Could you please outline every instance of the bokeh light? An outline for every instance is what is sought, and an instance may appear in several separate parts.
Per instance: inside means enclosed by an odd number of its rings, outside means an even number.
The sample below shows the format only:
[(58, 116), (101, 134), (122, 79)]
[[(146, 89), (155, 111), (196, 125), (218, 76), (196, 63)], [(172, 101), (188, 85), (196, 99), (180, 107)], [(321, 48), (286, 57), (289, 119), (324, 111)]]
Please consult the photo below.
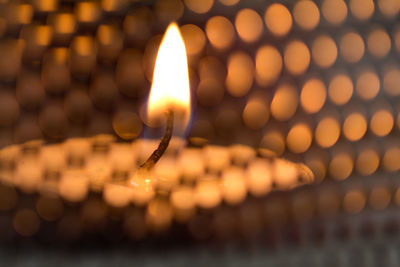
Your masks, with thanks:
[(335, 63), (338, 53), (338, 51), (335, 43), (333, 39), (327, 35), (322, 35), (317, 37), (314, 41), (312, 45), (312, 56), (315, 63), (319, 66), (323, 68), (326, 68), (331, 66)]
[(225, 149), (223, 148), (225, 147), (218, 146), (214, 146), (210, 145), (205, 148), (204, 153), (206, 164), (206, 166), (211, 173), (218, 173), (222, 171), (224, 169), (229, 167), (230, 163), (230, 159), (229, 150)]
[(64, 208), (63, 203), (58, 197), (44, 196), (40, 196), (36, 203), (36, 210), (40, 217), (47, 221), (54, 221), (60, 218), (63, 214)]
[(386, 93), (391, 96), (396, 96), (400, 95), (400, 70), (398, 66), (391, 66), (384, 72), (383, 77), (383, 88)]
[(55, 34), (56, 40), (63, 37), (56, 35), (70, 35), (74, 32), (76, 27), (76, 23), (74, 15), (71, 13), (60, 13), (56, 15), (49, 16), (48, 21), (49, 19), (49, 24), (51, 24)]
[(79, 76), (88, 76), (93, 70), (94, 66), (96, 63), (96, 43), (93, 37), (86, 35), (77, 36), (72, 40), (71, 47), (71, 52), (72, 52), (70, 60), (71, 68), (71, 72)]
[(172, 206), (175, 208), (175, 216), (177, 220), (182, 222), (186, 221), (193, 215), (195, 206), (194, 193), (192, 188), (188, 186), (179, 186), (181, 187), (177, 187), (171, 194), (171, 198), (170, 196)]
[(362, 99), (367, 100), (371, 100), (375, 98), (379, 92), (380, 88), (380, 80), (379, 78), (375, 72), (371, 70), (366, 70), (361, 73), (357, 78), (356, 85), (356, 89), (357, 93)]
[(274, 182), (277, 187), (284, 190), (291, 189), (296, 183), (298, 179), (298, 170), (295, 165), (291, 164), (289, 161), (282, 159), (277, 158), (279, 159), (274, 160), (274, 167), (273, 165), (275, 177), (274, 175)]
[(235, 20), (235, 24), (239, 37), (246, 42), (253, 42), (259, 39), (263, 30), (263, 23), (261, 18), (257, 12), (252, 9), (243, 9), (238, 12)]
[(351, 190), (345, 194), (343, 201), (343, 207), (346, 212), (355, 214), (361, 212), (365, 206), (366, 204), (366, 198), (362, 191), (360, 190)]
[(298, 103), (298, 95), (296, 89), (292, 85), (288, 84), (283, 84), (278, 87), (275, 93), (271, 103), (271, 113), (274, 118), (281, 121), (285, 121), (289, 119), (293, 116), (297, 109)]
[(343, 180), (348, 178), (351, 174), (353, 170), (354, 164), (353, 158), (348, 151), (338, 151), (332, 155), (332, 159), (329, 164), (329, 173), (332, 178), (336, 180)]
[(233, 6), (237, 4), (237, 2), (238, 4), (240, 0), (219, 0), (219, 2), (226, 6)]
[(11, 26), (28, 24), (31, 22), (33, 15), (33, 7), (29, 4), (19, 3), (21, 4), (15, 4), (11, 3), (9, 4), (3, 7), (3, 8), (7, 15), (5, 16), (8, 20), (8, 24)]
[(400, 28), (398, 25), (393, 32), (392, 35), (392, 36), (396, 50), (398, 51), (396, 52), (400, 52)]
[(400, 170), (400, 147), (397, 145), (392, 145), (391, 147), (387, 148), (383, 155), (382, 164), (384, 169), (389, 172), (395, 172), (399, 170)]
[(339, 105), (343, 105), (347, 103), (351, 98), (353, 94), (353, 83), (349, 76), (345, 74), (338, 74), (332, 78), (329, 84), (328, 92), (330, 99), (334, 104)]
[(97, 35), (98, 43), (98, 52), (99, 60), (107, 62), (114, 62), (118, 57), (123, 47), (123, 36), (120, 30), (116, 27), (109, 25), (100, 25), (98, 29)]
[(321, 7), (323, 15), (328, 22), (334, 25), (339, 25), (344, 22), (347, 16), (348, 10), (345, 1), (341, 0), (324, 0), (322, 3), (322, 7)]
[(131, 140), (137, 137), (141, 133), (142, 129), (142, 124), (139, 118), (134, 112), (126, 111), (121, 111), (114, 115), (112, 126), (115, 132), (118, 136), (125, 140)]
[(319, 111), (321, 109), (325, 102), (326, 96), (326, 88), (324, 84), (321, 80), (315, 78), (311, 78), (313, 79), (308, 80), (303, 86), (300, 96), (300, 98), (301, 104), (304, 110), (308, 113), (315, 113)]
[(315, 137), (316, 143), (320, 146), (324, 148), (332, 147), (337, 141), (340, 135), (340, 125), (338, 119), (329, 116), (322, 119), (320, 121), (317, 126), (315, 130)]
[(391, 48), (391, 40), (388, 34), (384, 29), (378, 28), (370, 32), (367, 37), (367, 46), (369, 51), (374, 57), (378, 58), (382, 58), (386, 56), (389, 52)]
[(15, 213), (13, 220), (13, 226), (15, 231), (20, 235), (25, 237), (29, 237), (32, 236), (38, 232), (40, 225), (40, 220), (37, 215), (33, 210), (27, 209), (21, 209)]
[(351, 141), (357, 141), (361, 139), (365, 134), (367, 129), (367, 122), (365, 117), (362, 113), (356, 112), (349, 114), (345, 119), (343, 125), (343, 133), (346, 138)]
[(378, 3), (379, 8), (381, 13), (386, 17), (384, 18), (393, 18), (398, 14), (400, 9), (400, 5), (399, 1), (395, 0), (379, 0)]
[(320, 153), (308, 153), (306, 156), (304, 161), (306, 165), (310, 168), (315, 176), (315, 182), (318, 183), (322, 182), (325, 178), (327, 173), (327, 166), (326, 161), (323, 157), (322, 158)]
[(233, 205), (240, 203), (243, 201), (247, 194), (247, 186), (244, 174), (243, 169), (237, 167), (233, 167), (227, 169), (223, 171), (221, 179), (221, 193), (226, 203)]
[(363, 56), (364, 55), (365, 47), (364, 42), (362, 38), (358, 33), (354, 32), (348, 32), (341, 37), (340, 42), (340, 52), (343, 59), (350, 63), (354, 63), (359, 61)]
[(278, 79), (281, 72), (283, 63), (281, 54), (274, 46), (265, 45), (260, 47), (257, 51), (255, 60), (256, 70), (256, 77), (257, 83), (261, 86), (267, 86), (272, 84)]
[(205, 177), (199, 180), (195, 189), (195, 200), (197, 205), (203, 208), (212, 208), (216, 206), (221, 202), (221, 198), (222, 198), (220, 189), (216, 178), (211, 176), (205, 176)]
[(370, 128), (372, 132), (376, 135), (381, 137), (389, 134), (393, 128), (394, 124), (394, 119), (392, 114), (390, 110), (386, 109), (379, 109), (372, 115), (370, 123)]
[(310, 128), (307, 124), (303, 123), (298, 123), (291, 128), (287, 136), (287, 145), (290, 150), (295, 153), (302, 153), (306, 151), (307, 151), (311, 144), (312, 140), (312, 133)]
[(137, 42), (143, 42), (148, 40), (151, 35), (151, 23), (154, 19), (154, 15), (151, 10), (147, 7), (141, 7), (130, 13), (126, 16), (123, 24), (123, 28), (127, 41), (130, 42), (134, 41)]
[(250, 98), (245, 107), (243, 113), (243, 120), (246, 126), (252, 129), (260, 129), (264, 127), (268, 121), (269, 119), (270, 114), (267, 105), (266, 101), (262, 100), (264, 99), (260, 97), (252, 97), (254, 98)]
[(189, 55), (196, 55), (198, 54), (204, 49), (206, 42), (205, 34), (201, 28), (193, 24), (186, 24), (180, 28), (182, 36), (185, 42), (185, 46), (186, 50)]
[(203, 14), (207, 12), (212, 8), (214, 1), (215, 0), (206, 0), (202, 1), (192, 0), (184, 0), (184, 2), (187, 8), (194, 12), (199, 14)]
[(219, 49), (225, 49), (232, 45), (235, 35), (234, 28), (231, 22), (227, 18), (220, 16), (211, 17), (207, 22), (205, 27), (207, 36), (212, 45)]
[(320, 19), (320, 15), (319, 10), (317, 6), (313, 1), (309, 0), (299, 0), (294, 6), (293, 13), (294, 19), (296, 22), (302, 29), (307, 30), (311, 30), (315, 28), (318, 24)]
[(25, 157), (23, 162), (20, 164), (18, 164), (15, 175), (15, 181), (14, 183), (20, 186), (22, 191), (26, 193), (32, 193), (39, 189), (43, 179), (43, 174), (44, 172), (42, 166), (38, 165), (38, 160), (32, 157)]
[(262, 148), (272, 152), (279, 156), (283, 154), (285, 150), (285, 139), (283, 135), (280, 131), (276, 130), (270, 130), (265, 133), (261, 141), (260, 146)]
[(253, 83), (254, 77), (254, 64), (252, 58), (247, 54), (243, 52), (236, 52), (229, 57), (228, 62), (227, 69), (228, 67), (228, 73), (226, 79), (226, 85), (228, 92), (232, 95), (236, 97), (240, 97), (245, 95), (250, 89)]
[(101, 3), (102, 8), (106, 11), (109, 12), (113, 12), (122, 10), (122, 9), (127, 7), (128, 2), (124, 0), (119, 0), (121, 1), (115, 0), (102, 0)]
[(88, 180), (86, 176), (82, 172), (76, 171), (70, 171), (68, 172), (64, 172), (63, 177), (61, 177), (60, 182), (58, 186), (59, 194), (66, 200), (70, 202), (78, 202), (83, 200), (86, 198), (88, 191)]
[(375, 7), (374, 6), (374, 1), (372, 0), (350, 0), (350, 4), (349, 2), (351, 13), (352, 11), (353, 16), (359, 20), (366, 20), (370, 18), (374, 12)]
[(166, 192), (170, 191), (178, 185), (181, 174), (180, 169), (176, 168), (175, 159), (176, 158), (168, 157), (164, 157), (163, 159), (162, 157), (154, 168), (154, 174), (157, 180), (157, 187), (160, 191), (164, 191)]
[(373, 174), (378, 168), (379, 166), (380, 160), (378, 152), (374, 149), (366, 147), (361, 150), (356, 160), (356, 167), (355, 167), (358, 173), (365, 176)]
[(379, 186), (374, 188), (373, 188), (369, 196), (369, 203), (372, 209), (377, 210), (382, 210), (386, 208), (389, 204), (391, 200), (391, 193), (387, 187), (383, 186)]
[(278, 3), (274, 3), (269, 6), (266, 10), (264, 16), (264, 20), (267, 27), (272, 33), (278, 36), (282, 36), (287, 34), (290, 30), (292, 26), (292, 17), (290, 11), (283, 5)]
[(78, 21), (85, 23), (89, 23), (97, 21), (100, 17), (101, 16), (101, 12), (100, 8), (98, 4), (94, 2), (85, 1), (77, 4), (75, 11), (75, 15), (76, 15)]
[(248, 185), (250, 193), (256, 196), (260, 196), (264, 195), (270, 191), (272, 186), (272, 175), (270, 165), (266, 162), (262, 160), (257, 160), (251, 162), (248, 168), (246, 176), (247, 176)]
[(34, 0), (36, 1), (32, 1), (34, 5), (35, 8), (42, 12), (48, 12), (56, 10), (58, 6), (58, 0)]
[(298, 40), (294, 40), (289, 43), (286, 47), (284, 51), (284, 59), (285, 65), (289, 72), (295, 75), (299, 75), (304, 73), (307, 69), (309, 67), (310, 61), (310, 52), (308, 48), (303, 42)]
[(238, 144), (234, 144), (229, 147), (232, 162), (236, 165), (241, 166), (243, 166), (247, 164), (251, 161), (255, 159), (256, 159), (256, 152), (252, 147), (245, 145)]
[(146, 212), (146, 223), (152, 231), (156, 232), (162, 232), (168, 229), (170, 225), (172, 220), (173, 212), (171, 206), (169, 202), (161, 198), (156, 198), (150, 202), (147, 207)]

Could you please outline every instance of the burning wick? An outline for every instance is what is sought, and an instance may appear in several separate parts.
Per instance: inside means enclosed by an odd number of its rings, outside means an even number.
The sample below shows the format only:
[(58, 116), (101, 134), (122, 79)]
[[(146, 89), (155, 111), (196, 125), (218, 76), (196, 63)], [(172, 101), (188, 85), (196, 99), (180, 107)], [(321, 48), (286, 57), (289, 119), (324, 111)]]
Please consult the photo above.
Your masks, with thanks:
[(150, 120), (157, 120), (166, 115), (166, 131), (158, 147), (144, 163), (139, 168), (130, 180), (129, 184), (137, 188), (143, 186), (147, 190), (151, 189), (152, 179), (150, 171), (165, 152), (170, 142), (175, 126), (175, 131), (184, 131), (188, 124), (190, 116), (190, 95), (188, 67), (186, 51), (184, 41), (176, 23), (171, 23), (168, 27), (159, 48), (156, 59), (154, 72), (147, 110)]
[(151, 155), (140, 167), (140, 169), (145, 169), (149, 170), (154, 167), (154, 166), (164, 153), (166, 150), (168, 146), (172, 136), (174, 121), (174, 112), (170, 110), (166, 113), (167, 121), (166, 132), (161, 140), (159, 145), (158, 147)]

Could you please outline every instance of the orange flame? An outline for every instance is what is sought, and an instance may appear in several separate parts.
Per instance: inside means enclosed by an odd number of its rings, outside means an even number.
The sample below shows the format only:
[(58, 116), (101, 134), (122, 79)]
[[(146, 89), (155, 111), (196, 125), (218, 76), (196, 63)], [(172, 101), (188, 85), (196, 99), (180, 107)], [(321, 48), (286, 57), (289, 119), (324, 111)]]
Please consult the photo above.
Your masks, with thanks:
[(147, 110), (150, 119), (160, 118), (158, 117), (170, 109), (181, 116), (183, 121), (179, 125), (186, 129), (190, 116), (190, 94), (187, 56), (184, 41), (176, 23), (171, 23), (168, 27), (162, 41), (157, 55), (153, 77), (153, 81), (152, 85)]

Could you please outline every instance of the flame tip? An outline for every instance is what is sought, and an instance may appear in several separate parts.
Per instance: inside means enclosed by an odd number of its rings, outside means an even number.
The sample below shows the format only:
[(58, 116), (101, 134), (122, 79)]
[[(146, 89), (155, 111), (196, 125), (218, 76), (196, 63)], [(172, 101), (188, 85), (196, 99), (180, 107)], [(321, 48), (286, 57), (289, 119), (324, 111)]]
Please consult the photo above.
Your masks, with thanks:
[(178, 25), (177, 23), (173, 21), (168, 26), (165, 34), (164, 35), (157, 54), (150, 95), (148, 105), (148, 112), (151, 117), (157, 117), (168, 109), (184, 110), (186, 114), (184, 125), (187, 126), (190, 116), (190, 94), (188, 68), (187, 58), (185, 44)]

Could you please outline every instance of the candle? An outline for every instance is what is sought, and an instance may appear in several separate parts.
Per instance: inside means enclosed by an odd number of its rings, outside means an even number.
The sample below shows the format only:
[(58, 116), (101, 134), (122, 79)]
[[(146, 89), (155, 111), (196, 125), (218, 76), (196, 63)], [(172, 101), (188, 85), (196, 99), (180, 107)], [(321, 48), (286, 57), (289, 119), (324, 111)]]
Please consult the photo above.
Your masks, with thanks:
[[(6, 181), (15, 181), (15, 186), (30, 192), (40, 192), (36, 206), (36, 210), (41, 219), (51, 221), (61, 217), (59, 224), (59, 231), (72, 231), (72, 236), (67, 239), (73, 239), (80, 235), (81, 228), (90, 232), (102, 231), (109, 211), (112, 217), (122, 221), (124, 231), (134, 239), (142, 239), (150, 230), (157, 233), (168, 230), (174, 221), (186, 224), (193, 235), (206, 237), (209, 233), (211, 225), (221, 239), (235, 233), (234, 227), (240, 227), (243, 234), (251, 236), (251, 231), (257, 232), (261, 218), (252, 213), (265, 207), (269, 219), (282, 220), (279, 216), (288, 216), (281, 206), (279, 201), (263, 203), (264, 196), (275, 190), (288, 190), (304, 183), (313, 182), (313, 174), (307, 166), (272, 156), (265, 158), (259, 156), (254, 148), (241, 145), (232, 145), (228, 147), (209, 145), (202, 147), (179, 148), (186, 143), (181, 139), (177, 139), (156, 165), (148, 171), (151, 183), (147, 184), (146, 179), (138, 180), (140, 186), (127, 186), (127, 180), (136, 174), (140, 160), (136, 160), (142, 152), (144, 160), (152, 152), (148, 150), (143, 154), (144, 144), (156, 144), (138, 139), (130, 143), (119, 143), (103, 135), (89, 138), (74, 139), (63, 143), (43, 146), (34, 153), (26, 149), (26, 144), (0, 150), (0, 159), (15, 161), (15, 167), (8, 170), (9, 175), (0, 177)], [(307, 194), (297, 204), (297, 197), (291, 205), (296, 208), (293, 212), (297, 219), (308, 218), (314, 213), (314, 207), (308, 206), (310, 199)], [(370, 196), (376, 210), (385, 205), (387, 198), (380, 190)], [(70, 149), (72, 145), (83, 144), (86, 151), (63, 153), (51, 161), (51, 155), (56, 151), (65, 151), (66, 146)], [(59, 197), (68, 203), (75, 203), (74, 207), (78, 207), (78, 214), (83, 219), (76, 224), (77, 216), (73, 217), (68, 205), (57, 203)], [(239, 218), (239, 225), (233, 221), (226, 229), (222, 229), (223, 221), (231, 216)], [(14, 207), (11, 190), (10, 203), (0, 203), (0, 209), (9, 209)], [(71, 158), (69, 164), (59, 162), (60, 158)], [(44, 170), (57, 170), (49, 176)], [(254, 197), (249, 200), (245, 200), (248, 193)], [(331, 205), (330, 199), (321, 205)], [(14, 152), (4, 156), (4, 152)], [(16, 155), (23, 160), (15, 160)], [(255, 227), (248, 229), (249, 224)], [(8, 171), (1, 169), (1, 173)]]
[(142, 185), (148, 187), (153, 186), (153, 180), (150, 176), (150, 171), (165, 152), (169, 144), (175, 127), (178, 132), (183, 133), (188, 125), (190, 116), (190, 94), (188, 68), (186, 51), (184, 42), (178, 27), (175, 23), (171, 23), (168, 28), (160, 45), (156, 60), (150, 96), (147, 109), (150, 122), (162, 120), (162, 117), (166, 116), (166, 128), (165, 133), (158, 147), (142, 165), (129, 181), (129, 185), (135, 187)]

